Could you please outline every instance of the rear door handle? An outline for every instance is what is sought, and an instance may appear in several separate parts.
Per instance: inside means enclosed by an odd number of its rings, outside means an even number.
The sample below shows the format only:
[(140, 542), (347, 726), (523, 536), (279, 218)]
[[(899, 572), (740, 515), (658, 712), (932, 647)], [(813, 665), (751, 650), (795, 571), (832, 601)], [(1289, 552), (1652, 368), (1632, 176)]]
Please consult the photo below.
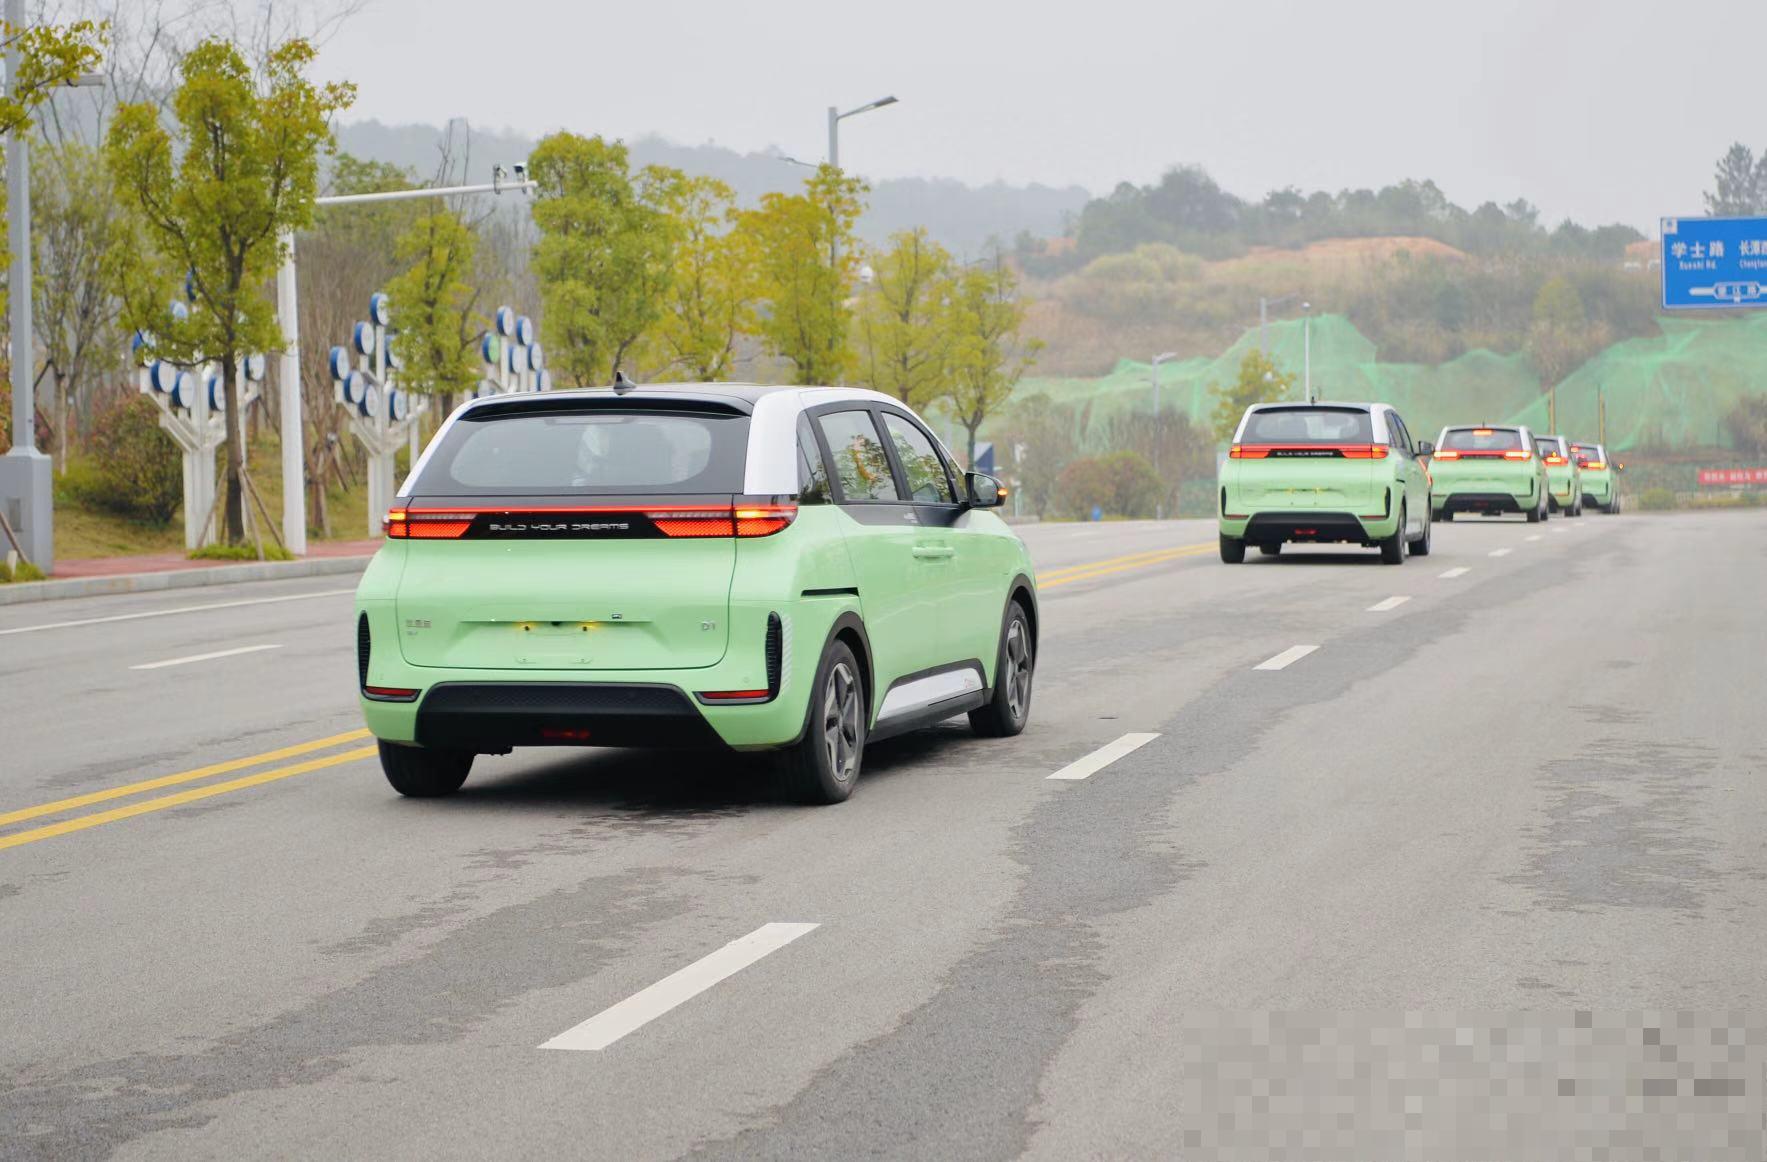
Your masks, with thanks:
[(947, 559), (954, 556), (955, 550), (949, 546), (927, 545), (915, 545), (912, 551), (913, 557), (921, 559)]

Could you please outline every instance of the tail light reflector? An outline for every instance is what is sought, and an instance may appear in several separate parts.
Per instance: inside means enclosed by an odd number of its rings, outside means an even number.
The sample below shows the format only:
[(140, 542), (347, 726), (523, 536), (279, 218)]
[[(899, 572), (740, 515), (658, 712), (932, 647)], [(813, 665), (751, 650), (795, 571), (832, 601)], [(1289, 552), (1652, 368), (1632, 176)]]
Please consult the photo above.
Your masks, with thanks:
[(414, 701), (421, 691), (411, 688), (399, 688), (365, 685), (362, 692), (372, 700), (403, 702)]
[(1592, 470), (1605, 470), (1607, 466), (1604, 461), (1580, 461), (1578, 465), (1582, 468)]
[(1433, 454), (1432, 459), (1439, 460), (1458, 460), (1461, 456), (1461, 452), (1453, 449), (1442, 449), (1438, 448)]
[(1568, 462), (1565, 457), (1554, 454), (1550, 454), (1544, 457), (1544, 463), (1550, 466), (1557, 466), (1566, 464)]
[(1357, 445), (1306, 444), (1284, 445), (1244, 445), (1236, 444), (1230, 446), (1229, 459), (1260, 459), (1286, 452), (1307, 453), (1334, 452), (1345, 458), (1356, 459), (1385, 459), (1389, 452), (1388, 446), (1383, 444)]
[(579, 508), (560, 508), (462, 511), (392, 509), (383, 518), (383, 529), (391, 539), (457, 539), (466, 535), (475, 519), (484, 512), (529, 512), (594, 514), (635, 513), (645, 517), (668, 538), (699, 538), (722, 537), (757, 538), (775, 535), (792, 524), (799, 508), (795, 503), (739, 503), (729, 507), (689, 509), (661, 509), (624, 506), (586, 506)]
[(697, 696), (703, 701), (718, 702), (760, 701), (770, 697), (770, 691), (766, 689), (719, 691), (699, 692)]
[(1531, 459), (1532, 453), (1525, 449), (1512, 449), (1504, 452), (1502, 457), (1506, 460), (1520, 462)]
[(391, 539), (456, 539), (464, 535), (471, 526), (476, 513), (471, 512), (392, 509), (383, 520), (383, 528)]

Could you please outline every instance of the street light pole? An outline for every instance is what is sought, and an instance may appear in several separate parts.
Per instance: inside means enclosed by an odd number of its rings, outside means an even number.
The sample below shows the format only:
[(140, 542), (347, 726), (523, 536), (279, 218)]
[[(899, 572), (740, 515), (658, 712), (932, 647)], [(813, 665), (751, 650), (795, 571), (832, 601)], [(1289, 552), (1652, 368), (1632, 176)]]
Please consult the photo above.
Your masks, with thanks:
[[(282, 261), (277, 276), (277, 318), (286, 343), (280, 363), (283, 499), (283, 543), (289, 553), (299, 556), (306, 552), (306, 516), (304, 466), (304, 423), (300, 381), (297, 279), (294, 234), (286, 231), (281, 238)], [(502, 166), (493, 167), (494, 180), (488, 183), (317, 197), (314, 204), (320, 207), (485, 193), (501, 194), (505, 190), (526, 192), (537, 188), (537, 183), (525, 177), (526, 165), (517, 165), (518, 180), (504, 181)], [(22, 0), (8, 0), (9, 5)]]
[(1311, 304), (1307, 302), (1302, 304), (1304, 312), (1304, 371), (1303, 375), (1304, 383), (1304, 398), (1306, 403), (1310, 404), (1314, 402), (1310, 374), (1310, 338)]
[[(827, 107), (828, 163), (831, 168), (839, 171), (839, 123), (845, 119), (899, 102), (893, 94), (842, 113), (835, 105)], [(830, 246), (831, 266), (838, 271), (839, 253), (839, 237), (832, 237)]]

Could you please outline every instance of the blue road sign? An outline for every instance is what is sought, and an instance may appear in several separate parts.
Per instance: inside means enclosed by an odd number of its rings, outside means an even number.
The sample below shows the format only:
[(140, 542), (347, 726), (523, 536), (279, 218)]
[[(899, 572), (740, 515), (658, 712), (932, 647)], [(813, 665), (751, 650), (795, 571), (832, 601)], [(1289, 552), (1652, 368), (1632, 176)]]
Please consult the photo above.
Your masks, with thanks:
[(1662, 218), (1662, 288), (1664, 309), (1727, 309), (1767, 307), (1767, 217), (1742, 218)]

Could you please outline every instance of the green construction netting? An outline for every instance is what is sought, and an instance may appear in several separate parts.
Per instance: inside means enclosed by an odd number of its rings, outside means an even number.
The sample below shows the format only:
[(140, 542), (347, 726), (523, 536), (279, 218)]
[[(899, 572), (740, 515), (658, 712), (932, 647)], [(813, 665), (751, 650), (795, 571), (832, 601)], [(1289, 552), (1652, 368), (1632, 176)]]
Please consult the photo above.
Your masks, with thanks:
[[(1724, 419), (1741, 397), (1767, 392), (1767, 314), (1736, 318), (1659, 318), (1660, 335), (1614, 343), (1568, 377), (1557, 389), (1557, 432), (1588, 441), (1598, 439), (1597, 396), (1606, 399), (1608, 445), (1617, 449), (1728, 445)], [(1439, 365), (1379, 362), (1375, 346), (1342, 316), (1320, 316), (1312, 322), (1311, 363), (1315, 391), (1324, 399), (1386, 402), (1395, 405), (1418, 437), (1431, 440), (1442, 426), (1455, 422), (1524, 423), (1541, 432), (1549, 432), (1548, 401), (1528, 356), (1478, 350)], [(1102, 379), (1027, 377), (1015, 392), (1015, 399), (1041, 392), (1060, 402), (1083, 407), (1089, 431), (1107, 416), (1125, 410), (1148, 411), (1153, 405), (1152, 366), (1124, 359)], [(1232, 382), (1243, 354), (1259, 342), (1255, 328), (1220, 356), (1167, 363), (1160, 366), (1160, 408), (1181, 410), (1206, 428), (1215, 405), (1211, 384)], [(1266, 336), (1272, 359), (1299, 382), (1303, 361), (1302, 322), (1271, 323)]]

